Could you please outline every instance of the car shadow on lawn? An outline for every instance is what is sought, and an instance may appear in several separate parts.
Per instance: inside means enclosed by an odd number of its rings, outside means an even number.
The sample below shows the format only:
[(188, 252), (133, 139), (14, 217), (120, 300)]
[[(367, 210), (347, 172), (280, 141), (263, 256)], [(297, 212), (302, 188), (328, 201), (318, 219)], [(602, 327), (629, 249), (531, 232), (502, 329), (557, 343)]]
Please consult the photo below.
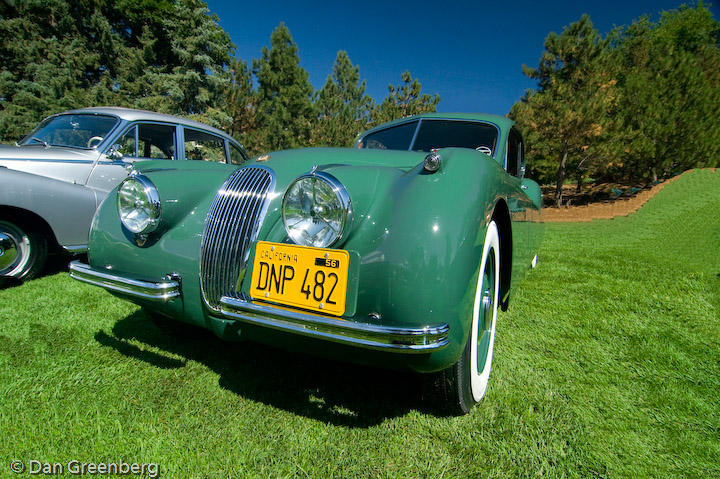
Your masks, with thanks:
[[(364, 428), (379, 424), (389, 418), (401, 416), (413, 410), (441, 415), (435, 402), (423, 398), (423, 393), (427, 390), (418, 374), (387, 370), (335, 361), (282, 350), (248, 341), (236, 343), (221, 340), (207, 330), (192, 327), (184, 334), (169, 334), (160, 329), (144, 312), (139, 311), (115, 323), (111, 335), (102, 330), (95, 334), (95, 339), (102, 345), (113, 348), (129, 358), (137, 359), (161, 368), (182, 368), (188, 360), (202, 363), (220, 376), (219, 385), (239, 396), (324, 422), (340, 426)], [(137, 347), (129, 341), (137, 341), (180, 357), (179, 359)]]
[[(75, 259), (86, 259), (86, 255), (78, 256), (73, 256), (64, 252), (60, 252), (49, 255), (47, 261), (39, 275), (34, 278), (30, 281), (63, 272), (67, 272), (69, 268), (69, 262)], [(16, 278), (0, 277), (0, 290), (8, 289), (20, 286), (26, 282)]]

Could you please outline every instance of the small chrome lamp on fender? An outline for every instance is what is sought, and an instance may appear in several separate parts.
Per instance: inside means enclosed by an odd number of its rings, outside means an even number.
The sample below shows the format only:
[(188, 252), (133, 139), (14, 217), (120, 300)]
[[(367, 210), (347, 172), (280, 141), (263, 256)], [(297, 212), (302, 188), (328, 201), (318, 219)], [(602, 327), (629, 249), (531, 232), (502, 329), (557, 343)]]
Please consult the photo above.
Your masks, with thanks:
[(431, 173), (438, 171), (442, 163), (440, 155), (433, 152), (427, 155), (424, 160), (423, 164), (423, 168), (426, 172)]

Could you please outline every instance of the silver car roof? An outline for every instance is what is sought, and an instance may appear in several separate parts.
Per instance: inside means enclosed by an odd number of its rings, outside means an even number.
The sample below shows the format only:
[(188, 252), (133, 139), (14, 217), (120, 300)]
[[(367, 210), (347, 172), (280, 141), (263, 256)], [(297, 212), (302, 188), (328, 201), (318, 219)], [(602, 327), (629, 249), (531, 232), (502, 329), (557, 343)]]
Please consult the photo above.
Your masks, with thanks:
[(144, 120), (148, 121), (167, 122), (180, 124), (186, 126), (205, 130), (232, 139), (232, 137), (223, 131), (206, 124), (169, 114), (165, 114), (143, 110), (119, 107), (104, 107), (90, 107), (65, 111), (57, 115), (82, 113), (89, 114), (103, 114), (115, 116), (127, 121), (140, 121)]

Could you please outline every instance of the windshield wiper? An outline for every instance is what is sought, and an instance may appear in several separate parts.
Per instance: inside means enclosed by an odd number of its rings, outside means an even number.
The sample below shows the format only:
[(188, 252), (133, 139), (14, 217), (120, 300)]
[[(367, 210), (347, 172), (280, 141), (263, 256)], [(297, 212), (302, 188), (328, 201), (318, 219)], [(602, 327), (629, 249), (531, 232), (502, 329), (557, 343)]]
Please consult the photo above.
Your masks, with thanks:
[(31, 137), (30, 140), (33, 140), (40, 143), (46, 148), (48, 148), (50, 145), (45, 141), (37, 137)]

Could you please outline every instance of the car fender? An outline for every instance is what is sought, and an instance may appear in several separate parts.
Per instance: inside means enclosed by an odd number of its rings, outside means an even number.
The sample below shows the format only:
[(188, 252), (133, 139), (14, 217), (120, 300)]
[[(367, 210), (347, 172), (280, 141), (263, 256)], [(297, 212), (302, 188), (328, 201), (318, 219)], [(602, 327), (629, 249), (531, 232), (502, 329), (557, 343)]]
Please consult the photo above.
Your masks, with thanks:
[(98, 199), (95, 192), (83, 185), (70, 183), (30, 173), (4, 168), (0, 168), (0, 207), (8, 207), (33, 213), (43, 219), (50, 227), (58, 243), (64, 247), (79, 248), (87, 246), (88, 234), (92, 218), (98, 203)]
[[(465, 149), (449, 148), (438, 151), (443, 161), (440, 170), (434, 173), (424, 172), (422, 162), (409, 171), (338, 164), (322, 168), (340, 180), (350, 193), (353, 203), (353, 224), (344, 241), (332, 247), (358, 252), (360, 259), (357, 309), (354, 320), (367, 322), (380, 321), (383, 325), (417, 327), (447, 323), (450, 327), (450, 344), (440, 352), (409, 358), (414, 369), (426, 371), (442, 369), (453, 363), (462, 352), (470, 326), (475, 288), (482, 255), (485, 232), (495, 206), (509, 187), (505, 181), (506, 174), (495, 160), (479, 152)], [(269, 232), (266, 227), (260, 236), (269, 241), (283, 241), (285, 234), (280, 218), (276, 218)]]

